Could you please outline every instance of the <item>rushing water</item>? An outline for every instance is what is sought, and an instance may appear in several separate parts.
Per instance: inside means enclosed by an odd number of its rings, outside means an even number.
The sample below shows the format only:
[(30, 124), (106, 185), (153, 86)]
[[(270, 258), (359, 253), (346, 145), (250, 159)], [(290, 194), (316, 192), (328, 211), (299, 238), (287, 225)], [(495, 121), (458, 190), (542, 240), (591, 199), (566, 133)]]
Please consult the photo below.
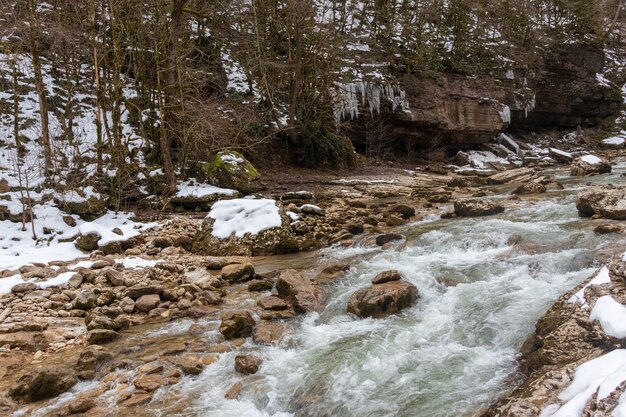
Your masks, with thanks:
[[(279, 347), (260, 347), (248, 342), (241, 350), (256, 353), (265, 359), (257, 375), (243, 377), (235, 372), (233, 362), (237, 351), (222, 354), (217, 363), (207, 367), (200, 376), (184, 378), (178, 385), (185, 403), (170, 403), (156, 414), (196, 417), (316, 416), (405, 417), (468, 416), (479, 414), (488, 405), (514, 387), (518, 378), (517, 359), (519, 348), (534, 329), (534, 323), (557, 298), (589, 276), (599, 267), (593, 260), (598, 251), (612, 249), (619, 236), (594, 236), (592, 222), (579, 218), (574, 205), (575, 193), (590, 179), (578, 180), (564, 177), (566, 190), (548, 193), (535, 203), (524, 203), (521, 208), (488, 218), (423, 221), (403, 227), (408, 243), (396, 250), (373, 249), (369, 246), (325, 250), (326, 258), (349, 259), (353, 267), (346, 276), (328, 286), (331, 301), (321, 313), (307, 315), (291, 322), (292, 330)], [(416, 305), (398, 315), (382, 319), (357, 319), (344, 313), (347, 300), (354, 291), (368, 285), (375, 273), (396, 268), (419, 289), (420, 297)], [(170, 323), (148, 337), (185, 333), (191, 320)], [(243, 378), (246, 384), (237, 400), (224, 399), (225, 391)], [(619, 182), (625, 166), (620, 164), (612, 175), (592, 178), (595, 183)], [(206, 336), (215, 340), (219, 337), (216, 321)], [(521, 237), (520, 244), (512, 245), (508, 240), (513, 234)], [(505, 198), (511, 189), (503, 188), (498, 198)]]
[[(224, 393), (242, 377), (232, 369), (235, 352), (224, 354), (216, 365), (208, 367), (201, 376), (184, 382), (184, 389), (194, 400), (178, 414), (193, 416), (416, 416), (454, 416), (475, 415), (513, 386), (517, 377), (517, 357), (520, 346), (533, 330), (535, 322), (558, 297), (592, 274), (599, 265), (593, 263), (595, 253), (614, 244), (613, 237), (593, 235), (591, 223), (578, 217), (574, 204), (575, 191), (582, 186), (581, 180), (567, 179), (565, 191), (550, 193), (536, 203), (489, 218), (421, 222), (406, 226), (407, 244), (403, 249), (371, 252), (364, 249), (328, 250), (327, 255), (333, 258), (351, 257), (353, 267), (345, 277), (330, 286), (331, 302), (320, 314), (310, 314), (300, 319), (282, 346), (260, 349), (251, 344), (244, 346), (263, 356), (264, 362), (258, 374), (250, 377), (238, 400), (224, 400)], [(348, 298), (357, 289), (367, 285), (374, 274), (389, 269), (400, 270), (421, 291), (417, 305), (399, 315), (383, 319), (356, 319), (344, 313)], [(592, 179), (597, 183), (617, 182), (621, 167), (612, 175)], [(521, 241), (517, 246), (507, 242), (512, 235), (521, 235)]]

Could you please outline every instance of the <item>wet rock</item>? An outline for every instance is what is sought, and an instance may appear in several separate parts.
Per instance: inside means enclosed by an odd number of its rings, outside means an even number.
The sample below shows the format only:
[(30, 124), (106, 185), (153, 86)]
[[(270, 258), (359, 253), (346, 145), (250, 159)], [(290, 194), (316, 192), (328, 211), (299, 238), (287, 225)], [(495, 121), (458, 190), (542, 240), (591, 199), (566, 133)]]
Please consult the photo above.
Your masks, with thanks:
[(144, 391), (150, 392), (154, 391), (164, 385), (164, 378), (159, 375), (151, 374), (153, 375), (145, 375), (138, 378), (133, 381), (135, 387)]
[(135, 308), (143, 312), (148, 312), (154, 309), (160, 303), (160, 298), (158, 294), (148, 294), (150, 295), (145, 295), (138, 298), (135, 302)]
[(298, 272), (294, 270), (286, 270), (281, 272), (276, 284), (276, 288), (279, 294), (282, 298), (291, 302), (296, 312), (303, 313), (316, 311), (320, 311), (327, 299), (327, 293), (324, 288), (313, 284), (310, 280), (306, 279)]
[(244, 264), (234, 264), (228, 265), (223, 267), (221, 271), (221, 278), (231, 283), (241, 282), (250, 280), (253, 276), (255, 271), (253, 266), (249, 262)]
[(537, 194), (546, 192), (546, 186), (536, 182), (532, 181), (523, 184), (517, 187), (512, 193), (514, 195), (520, 195)]
[(408, 219), (414, 216), (415, 216), (415, 209), (407, 205), (399, 204), (392, 207), (387, 212), (399, 214), (403, 219)]
[(255, 323), (255, 322), (249, 311), (236, 311), (223, 314), (219, 330), (224, 336), (227, 339), (243, 338), (251, 336)]
[(125, 407), (132, 408), (151, 402), (152, 397), (152, 393), (147, 393), (139, 392), (133, 394), (129, 397), (121, 402), (119, 403)]
[(28, 282), (24, 282), (15, 285), (11, 288), (11, 292), (16, 293), (21, 293), (36, 290), (38, 286), (34, 283)]
[(254, 292), (271, 291), (273, 287), (274, 284), (272, 280), (268, 279), (264, 279), (262, 280), (256, 280), (249, 283), (247, 287), (248, 291)]
[(512, 246), (517, 244), (521, 242), (522, 240), (522, 236), (518, 234), (512, 234), (507, 240), (507, 245)]
[(475, 217), (493, 215), (500, 213), (504, 211), (504, 206), (488, 199), (471, 198), (469, 199), (461, 199), (454, 202), (455, 215), (461, 217)]
[(350, 234), (355, 235), (361, 234), (363, 233), (365, 229), (363, 224), (355, 223), (350, 223), (345, 226), (345, 228)]
[(626, 187), (600, 186), (593, 186), (585, 189), (578, 193), (576, 200), (576, 206), (579, 212), (582, 216), (589, 217), (596, 215), (609, 219), (616, 220), (626, 220)]
[(255, 355), (245, 354), (247, 355), (237, 355), (235, 358), (235, 370), (240, 373), (247, 375), (254, 374), (258, 372), (259, 368), (262, 363), (262, 359)]
[(272, 345), (280, 343), (284, 334), (285, 330), (285, 326), (283, 323), (263, 320), (255, 326), (252, 337), (254, 342), (259, 344), (266, 345)]
[(488, 182), (491, 184), (505, 184), (517, 182), (518, 183), (525, 183), (530, 181), (537, 177), (536, 172), (531, 168), (519, 168), (517, 169), (507, 170), (490, 176)]
[(406, 238), (403, 235), (395, 233), (388, 233), (386, 234), (380, 235), (376, 237), (376, 243), (378, 246), (382, 246), (386, 244), (387, 243), (398, 240), (402, 240)]
[(97, 346), (93, 346), (83, 351), (78, 358), (75, 369), (79, 378), (83, 380), (93, 379), (95, 377), (95, 373), (107, 362), (111, 361), (113, 357), (109, 352)]
[(205, 365), (200, 358), (190, 355), (185, 355), (169, 358), (168, 360), (173, 364), (180, 368), (182, 372), (188, 375), (199, 375), (203, 370)]
[(262, 308), (266, 310), (271, 310), (275, 311), (280, 310), (286, 310), (289, 306), (283, 299), (276, 296), (269, 295), (260, 299), (257, 304)]
[(334, 281), (344, 275), (351, 267), (349, 264), (334, 264), (336, 265), (331, 265), (323, 269), (315, 278), (315, 282), (320, 283), (330, 282)]
[(624, 227), (620, 225), (614, 224), (603, 224), (596, 226), (594, 229), (594, 233), (601, 235), (603, 234), (618, 233), (623, 233), (624, 231)]
[(392, 281), (374, 285), (358, 290), (350, 298), (347, 307), (347, 311), (360, 317), (382, 317), (387, 315), (396, 313), (405, 308), (412, 306), (416, 301), (418, 297), (418, 292), (415, 286), (405, 281)]
[(390, 271), (385, 271), (378, 274), (371, 280), (372, 284), (382, 284), (388, 282), (401, 280), (403, 277), (401, 273), (395, 270), (388, 270)]
[(55, 397), (60, 394), (70, 389), (77, 381), (75, 374), (69, 369), (54, 367), (42, 367), (20, 377), (14, 387), (9, 390), (9, 395), (14, 399), (26, 402), (33, 402)]
[(226, 399), (233, 400), (238, 398), (240, 394), (244, 387), (244, 385), (243, 381), (238, 381), (240, 382), (235, 383), (225, 394), (224, 396)]
[(88, 398), (80, 398), (69, 402), (68, 406), (69, 413), (76, 414), (84, 413), (90, 410), (96, 406), (95, 400)]
[(571, 176), (582, 176), (593, 175), (611, 172), (611, 166), (610, 162), (604, 159), (597, 157), (593, 155), (584, 155), (586, 156), (579, 157), (574, 160), (571, 166)]
[(99, 344), (97, 345), (105, 344), (110, 342), (120, 335), (115, 331), (107, 329), (95, 329), (91, 330), (87, 333), (86, 341), (88, 345)]

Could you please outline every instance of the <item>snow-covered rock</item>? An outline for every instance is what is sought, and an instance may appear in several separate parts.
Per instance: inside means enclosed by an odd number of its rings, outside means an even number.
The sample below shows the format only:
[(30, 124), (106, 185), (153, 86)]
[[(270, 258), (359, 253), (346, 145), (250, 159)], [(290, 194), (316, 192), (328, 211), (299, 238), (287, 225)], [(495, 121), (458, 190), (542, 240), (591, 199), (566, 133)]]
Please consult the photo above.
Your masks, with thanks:
[(217, 256), (232, 255), (262, 255), (297, 251), (298, 247), (290, 225), (291, 219), (278, 204), (275, 200), (267, 199), (245, 199), (222, 200), (214, 204), (199, 230), (194, 238), (193, 247), (194, 252)]
[(607, 173), (611, 172), (611, 166), (610, 162), (594, 155), (588, 154), (589, 155), (584, 155), (575, 159), (571, 166), (571, 176), (578, 176), (593, 175), (598, 174)]
[(211, 162), (205, 165), (205, 172), (207, 180), (215, 186), (229, 189), (233, 189), (245, 194), (254, 192), (259, 189), (258, 182), (260, 175), (254, 166), (241, 154), (235, 151), (221, 151), (216, 154)]

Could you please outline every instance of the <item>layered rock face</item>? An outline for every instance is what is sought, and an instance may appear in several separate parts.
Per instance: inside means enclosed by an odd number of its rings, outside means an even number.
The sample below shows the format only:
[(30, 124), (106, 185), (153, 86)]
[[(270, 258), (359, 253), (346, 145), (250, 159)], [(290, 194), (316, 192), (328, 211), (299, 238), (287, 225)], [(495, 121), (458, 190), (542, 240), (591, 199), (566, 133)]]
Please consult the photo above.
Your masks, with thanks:
[(579, 193), (576, 199), (576, 206), (580, 214), (585, 217), (598, 216), (614, 220), (626, 220), (626, 187), (600, 186), (589, 187)]
[(536, 93), (534, 110), (526, 114), (522, 110), (512, 112), (512, 124), (513, 128), (532, 129), (547, 127), (574, 128), (578, 126), (596, 126), (602, 124), (604, 120), (617, 115), (621, 101), (620, 93), (615, 88), (601, 85), (597, 78), (597, 74), (602, 72), (605, 60), (604, 52), (598, 47), (589, 46), (585, 47), (577, 46), (572, 46), (559, 49), (546, 58), (540, 67), (540, 71), (535, 81), (529, 80), (531, 87)]
[(439, 80), (408, 76), (401, 79), (401, 83), (406, 90), (406, 95), (411, 110), (396, 114), (394, 120), (394, 133), (408, 141), (429, 141), (436, 137), (442, 138), (448, 143), (462, 144), (487, 142), (507, 128), (510, 120), (510, 109), (503, 103), (507, 92), (492, 79), (484, 77), (471, 78), (447, 73)]

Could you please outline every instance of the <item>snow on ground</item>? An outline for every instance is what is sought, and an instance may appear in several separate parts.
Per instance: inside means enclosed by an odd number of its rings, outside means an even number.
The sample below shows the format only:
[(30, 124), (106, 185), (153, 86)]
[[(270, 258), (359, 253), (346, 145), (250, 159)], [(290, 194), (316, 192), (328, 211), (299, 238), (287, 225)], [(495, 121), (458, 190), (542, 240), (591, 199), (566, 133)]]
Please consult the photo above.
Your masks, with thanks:
[(467, 153), (469, 157), (470, 163), (473, 167), (480, 169), (485, 169), (489, 168), (489, 164), (494, 163), (499, 164), (510, 165), (509, 161), (503, 158), (498, 157), (493, 153), (489, 151), (468, 151)]
[(51, 287), (60, 286), (65, 284), (69, 281), (71, 277), (75, 275), (76, 272), (70, 271), (68, 272), (62, 273), (55, 277), (42, 282), (38, 283), (37, 284), (40, 289), (43, 289)]
[(4, 278), (0, 278), (0, 295), (10, 293), (12, 287), (18, 284), (25, 282), (22, 278), (21, 275), (17, 274), (9, 277)]
[(599, 321), (604, 332), (609, 336), (617, 338), (626, 338), (626, 307), (621, 304), (614, 299), (609, 295), (607, 295), (599, 298), (590, 313), (590, 319)]
[(605, 265), (594, 278), (576, 293), (571, 297), (569, 298), (568, 302), (573, 303), (577, 302), (581, 304), (585, 307), (589, 307), (584, 296), (584, 293), (587, 288), (592, 285), (599, 285), (611, 282), (608, 269)]
[(581, 159), (582, 161), (593, 165), (599, 164), (603, 161), (600, 158), (594, 155), (589, 154), (581, 157)]
[(610, 137), (603, 140), (602, 143), (606, 145), (620, 146), (625, 144), (626, 142), (626, 137), (616, 136), (612, 137)]
[[(98, 242), (102, 245), (110, 242), (126, 240), (139, 234), (143, 231), (158, 225), (157, 223), (139, 223), (131, 220), (133, 213), (116, 213), (110, 212), (92, 222), (86, 222), (73, 215), (77, 225), (73, 227), (66, 224), (62, 218), (66, 215), (50, 202), (34, 206), (33, 211), (36, 217), (35, 222), (35, 229), (38, 239), (33, 241), (30, 222), (26, 224), (26, 230), (22, 230), (22, 224), (9, 221), (0, 221), (0, 269), (14, 269), (33, 262), (47, 263), (54, 260), (59, 261), (68, 261), (85, 256), (84, 252), (77, 249), (71, 241), (67, 242), (61, 240), (70, 240), (79, 233), (98, 232), (103, 239)], [(44, 227), (55, 231), (50, 235), (44, 234)], [(112, 232), (115, 228), (121, 229), (123, 236)]]
[(176, 197), (194, 197), (198, 198), (217, 194), (222, 195), (231, 196), (235, 195), (236, 191), (229, 189), (221, 188), (208, 184), (203, 184), (197, 183), (193, 180), (189, 180), (191, 181), (180, 183), (178, 186), (178, 192), (176, 193)]
[(567, 402), (554, 413), (549, 412), (557, 408), (552, 406), (550, 410), (546, 409), (541, 415), (541, 417), (576, 417), (581, 416), (585, 405), (591, 400), (594, 393), (598, 391), (598, 400), (605, 398), (623, 381), (626, 380), (626, 349), (617, 349), (602, 356), (582, 364), (576, 370), (574, 379), (570, 386), (559, 395), (559, 399)]
[(255, 235), (265, 230), (281, 226), (282, 220), (275, 200), (269, 199), (235, 199), (231, 200), (222, 200), (215, 203), (206, 217), (215, 220), (212, 230), (212, 235), (216, 237), (224, 239), (229, 237), (234, 234), (237, 237), (242, 237), (248, 233)]
[(131, 258), (126, 258), (115, 261), (118, 263), (121, 263), (125, 268), (134, 269), (140, 269), (152, 267), (156, 265), (160, 261), (148, 260), (137, 257), (129, 257)]

